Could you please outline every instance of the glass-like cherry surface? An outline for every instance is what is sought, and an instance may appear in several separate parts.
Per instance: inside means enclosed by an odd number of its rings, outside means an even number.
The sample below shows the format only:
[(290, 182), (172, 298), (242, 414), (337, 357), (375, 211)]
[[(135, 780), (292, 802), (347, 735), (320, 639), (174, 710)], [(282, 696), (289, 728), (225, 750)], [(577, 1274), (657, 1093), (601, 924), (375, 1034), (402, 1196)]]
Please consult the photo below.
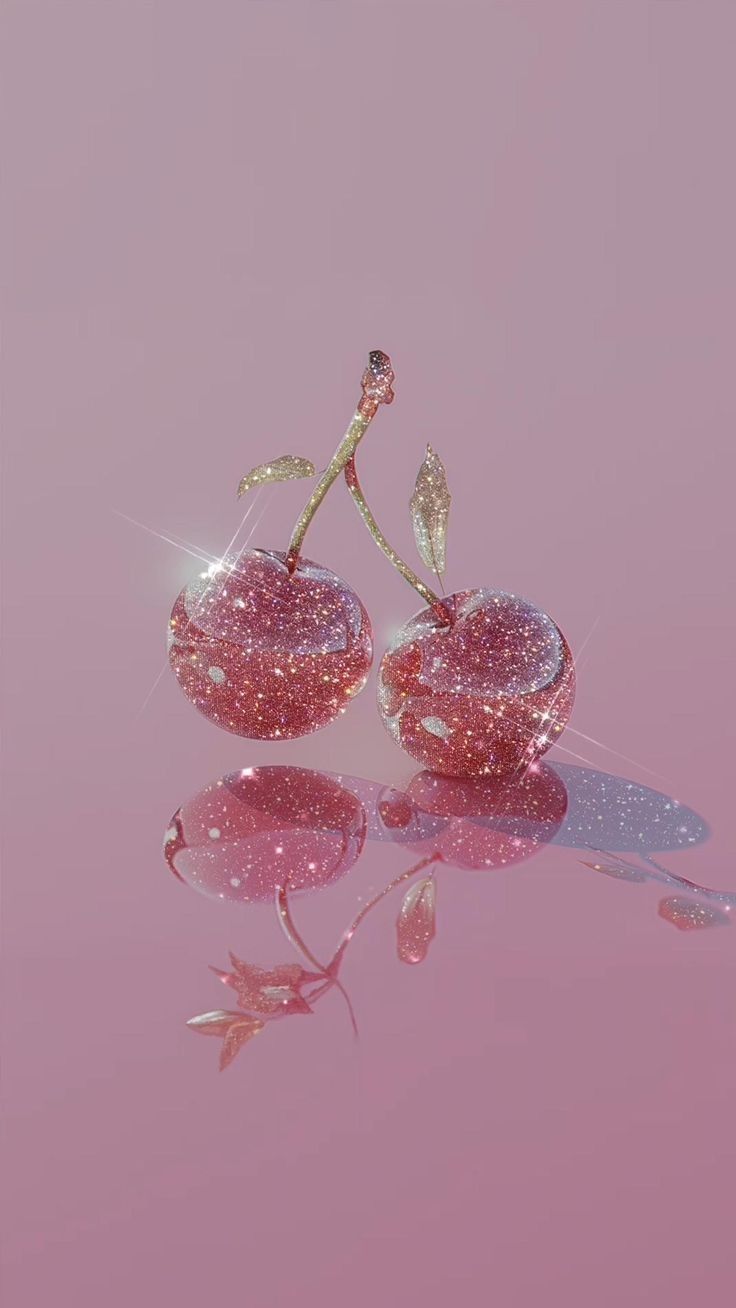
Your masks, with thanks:
[(314, 770), (288, 766), (246, 767), (209, 784), (176, 811), (164, 836), (164, 853), (169, 866), (179, 878), (207, 896), (237, 902), (271, 901), (277, 888), (284, 886), (291, 891), (312, 890), (331, 884), (351, 869), (361, 853), (366, 835), (366, 813), (360, 800), (337, 780)]
[(400, 746), (430, 770), (453, 776), (507, 776), (546, 752), (563, 730), (572, 711), (575, 689), (574, 661), (567, 642), (554, 621), (528, 601), (503, 592), (480, 589), (455, 593), (442, 602), (450, 620), (444, 624), (430, 608), (423, 609), (400, 630), (381, 661), (377, 699), (384, 725)]
[(524, 774), (510, 781), (491, 777), (465, 780), (425, 771), (414, 777), (407, 788), (407, 799), (418, 812), (447, 821), (444, 829), (422, 839), (414, 846), (418, 851), (433, 852), (442, 863), (474, 871), (484, 871), (521, 863), (542, 850), (558, 832), (565, 816), (568, 802), (566, 787), (554, 769), (536, 762)]
[(235, 557), (207, 570), (181, 591), (173, 607), (169, 625), (169, 662), (183, 691), (195, 707), (215, 724), (241, 736), (257, 739), (287, 739), (305, 735), (329, 724), (364, 686), (371, 666), (373, 649), (370, 619), (355, 591), (332, 571), (302, 557), (291, 572), (282, 553), (247, 548)]

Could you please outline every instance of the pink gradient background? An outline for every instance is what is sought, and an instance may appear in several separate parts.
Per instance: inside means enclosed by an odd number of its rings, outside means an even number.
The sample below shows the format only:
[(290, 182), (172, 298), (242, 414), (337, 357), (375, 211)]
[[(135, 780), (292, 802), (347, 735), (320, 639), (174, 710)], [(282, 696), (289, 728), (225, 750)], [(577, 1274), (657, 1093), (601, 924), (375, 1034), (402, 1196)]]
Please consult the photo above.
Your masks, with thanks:
[[(712, 824), (709, 842), (662, 858), (678, 874), (733, 891), (733, 429), (735, 7), (718, 3), (333, 4), (171, 0), (4, 0), (4, 149), (5, 561), (5, 841), (4, 1274), (6, 1308), (247, 1302), (266, 1307), (396, 1304), (577, 1308), (732, 1302), (735, 930), (681, 933), (657, 916), (660, 887), (627, 885), (586, 871), (578, 850), (552, 845), (527, 865), (484, 876), (449, 872), (439, 880), (437, 938), (421, 968), (397, 963), (391, 900), (357, 938), (344, 970), (362, 1030), (356, 1046), (337, 996), (307, 1020), (279, 1023), (218, 1076), (218, 1045), (189, 1033), (185, 1019), (223, 1001), (206, 963), (225, 965), (228, 948), (266, 965), (290, 956), (267, 906), (240, 910), (203, 899), (174, 881), (161, 858), (162, 832), (177, 805), (229, 768), (277, 761), (338, 770), (401, 785), (416, 771), (379, 726), (372, 683), (345, 718), (318, 735), (281, 746), (238, 741), (191, 711), (168, 672), (158, 683), (169, 604), (196, 562), (116, 513), (220, 553), (241, 519), (234, 488), (251, 464), (287, 450), (326, 462), (351, 413), (368, 348), (388, 349), (397, 369), (397, 403), (377, 419), (360, 457), (364, 484), (400, 549), (412, 551), (406, 503), (426, 440), (446, 458), (454, 491), (448, 585), (499, 585), (543, 604), (582, 654), (574, 726), (635, 763), (569, 733), (562, 743), (598, 767), (677, 796)], [(346, 496), (336, 490), (310, 534), (308, 554), (345, 573), (374, 615), (379, 646), (419, 606), (368, 541)], [(325, 950), (359, 900), (407, 865), (401, 849), (373, 843), (353, 876), (299, 906), (305, 934)], [(255, 543), (282, 548), (305, 491), (298, 484), (262, 492)]]

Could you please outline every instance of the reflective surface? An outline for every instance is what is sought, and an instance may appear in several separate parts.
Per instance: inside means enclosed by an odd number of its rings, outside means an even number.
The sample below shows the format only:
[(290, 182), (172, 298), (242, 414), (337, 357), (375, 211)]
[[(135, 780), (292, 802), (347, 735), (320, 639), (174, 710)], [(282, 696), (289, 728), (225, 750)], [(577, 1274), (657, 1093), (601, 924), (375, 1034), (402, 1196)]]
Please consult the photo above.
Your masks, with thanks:
[[(437, 928), (437, 884), (441, 867), (487, 872), (525, 861), (555, 839), (590, 851), (591, 857), (580, 864), (597, 874), (642, 885), (649, 880), (679, 887), (684, 892), (659, 901), (659, 916), (683, 931), (730, 925), (736, 892), (705, 887), (670, 872), (651, 857), (649, 846), (694, 844), (707, 837), (707, 828), (698, 816), (667, 796), (622, 778), (568, 766), (558, 770), (534, 763), (525, 776), (504, 781), (463, 781), (429, 773), (418, 774), (403, 792), (360, 779), (285, 766), (243, 769), (214, 783), (178, 810), (163, 839), (168, 866), (195, 889), (218, 899), (246, 903), (269, 901), (296, 959), (264, 968), (230, 953), (231, 970), (210, 969), (237, 995), (238, 1010), (211, 1010), (188, 1019), (192, 1031), (221, 1038), (220, 1070), (228, 1067), (242, 1047), (272, 1019), (313, 1013), (316, 1002), (337, 988), (345, 1000), (356, 1037), (359, 1031), (354, 1009), (340, 978), (344, 958), (359, 929), (386, 898), (402, 892), (395, 924), (398, 960), (415, 965), (425, 960)], [(363, 855), (366, 830), (376, 839), (398, 844), (404, 854), (422, 854), (362, 903), (326, 962), (320, 962), (298, 928), (292, 903), (301, 891), (323, 889), (352, 869)], [(608, 833), (619, 851), (633, 846), (633, 858), (616, 857), (589, 844), (579, 810), (581, 793), (584, 807), (599, 836)], [(325, 841), (336, 842), (342, 857), (322, 857)], [(631, 814), (642, 814), (634, 835)], [(563, 770), (575, 806), (571, 813)]]
[[(362, 5), (11, 1), (4, 6), (7, 252), (3, 277), (4, 581), (2, 1216), (3, 1308), (220, 1308), (378, 1308), (730, 1308), (733, 1298), (736, 909), (733, 730), (734, 388), (733, 384), (733, 5), (549, 3)], [(476, 790), (430, 779), (387, 735), (375, 708), (377, 662), (419, 605), (370, 540), (343, 486), (334, 488), (308, 533), (308, 555), (346, 580), (371, 615), (377, 657), (366, 688), (326, 729), (289, 741), (245, 741), (194, 711), (169, 672), (164, 636), (173, 597), (197, 574), (243, 545), (284, 550), (306, 494), (298, 481), (235, 496), (239, 477), (265, 457), (289, 451), (324, 467), (342, 434), (368, 350), (380, 344), (392, 354), (396, 396), (360, 447), (360, 479), (383, 530), (415, 567), (408, 502), (428, 442), (444, 460), (451, 490), (445, 586), (523, 594), (558, 623), (576, 657), (577, 693), (572, 719), (527, 792), (494, 792), (500, 808), (484, 812)], [(170, 871), (161, 844), (172, 817), (219, 779), (250, 769), (298, 768), (309, 799), (273, 812), (251, 800), (229, 813), (263, 899), (235, 902), (228, 860), (204, 895)], [(277, 830), (320, 883), (286, 895), (293, 940), (286, 937), (268, 854)], [(210, 825), (194, 805), (192, 878), (205, 874)]]
[(363, 848), (367, 818), (361, 802), (339, 782), (311, 770), (278, 766), (262, 768), (245, 768), (217, 780), (176, 811), (164, 835), (164, 851), (167, 862), (176, 875), (206, 895), (236, 902), (272, 900), (276, 887), (284, 885), (295, 891), (319, 888), (344, 875), (353, 866)]

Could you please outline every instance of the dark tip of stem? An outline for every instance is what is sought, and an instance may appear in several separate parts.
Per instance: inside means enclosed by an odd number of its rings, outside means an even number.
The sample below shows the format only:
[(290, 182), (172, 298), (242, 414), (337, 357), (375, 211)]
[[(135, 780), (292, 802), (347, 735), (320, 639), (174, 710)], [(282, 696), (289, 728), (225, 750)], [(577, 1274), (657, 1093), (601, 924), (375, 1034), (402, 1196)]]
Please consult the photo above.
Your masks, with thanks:
[(371, 350), (369, 353), (369, 366), (371, 371), (377, 377), (382, 377), (391, 370), (391, 361), (389, 356), (384, 352), (380, 350)]
[(362, 395), (359, 410), (369, 422), (374, 415), (379, 405), (393, 403), (394, 393), (392, 387), (395, 377), (390, 358), (386, 353), (380, 350), (371, 350), (369, 354), (369, 362), (361, 381)]

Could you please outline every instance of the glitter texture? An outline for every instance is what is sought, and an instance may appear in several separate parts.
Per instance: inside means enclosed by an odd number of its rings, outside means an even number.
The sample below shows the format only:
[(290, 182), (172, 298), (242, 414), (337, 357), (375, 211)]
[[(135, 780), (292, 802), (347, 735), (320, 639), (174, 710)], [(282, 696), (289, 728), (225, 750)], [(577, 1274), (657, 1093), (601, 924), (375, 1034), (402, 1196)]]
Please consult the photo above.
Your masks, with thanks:
[(209, 569), (181, 592), (170, 616), (169, 662), (186, 697), (211, 721), (238, 735), (256, 739), (284, 739), (302, 736), (329, 724), (364, 686), (372, 663), (372, 635), (369, 617), (355, 592), (331, 571), (303, 558), (291, 572), (284, 553), (245, 549), (238, 557)]
[(572, 710), (575, 686), (573, 659), (566, 641), (552, 619), (527, 601), (503, 592), (481, 589), (456, 593), (442, 601), (449, 620), (444, 625), (433, 610), (424, 609), (402, 628), (383, 657), (379, 672), (378, 705), (384, 724), (399, 745), (428, 769), (451, 776), (505, 776), (529, 765), (549, 748), (564, 729)]
[(291, 891), (318, 889), (339, 879), (355, 864), (363, 848), (366, 834), (366, 813), (358, 797), (324, 774), (295, 767), (244, 768), (208, 785), (176, 812), (166, 832), (163, 853), (174, 874), (207, 896), (237, 902), (271, 900), (278, 886), (288, 886)]
[(451, 501), (444, 465), (432, 448), (428, 444), (425, 458), (420, 468), (410, 503), (413, 530), (418, 551), (423, 562), (440, 578), (444, 573), (446, 562), (446, 540), (449, 512)]
[(298, 456), (288, 455), (283, 455), (266, 463), (257, 466), (241, 479), (238, 490), (238, 497), (241, 497), (254, 487), (272, 482), (300, 479), (313, 477), (316, 473), (315, 466), (311, 461)]
[(423, 961), (427, 955), (432, 940), (436, 933), (436, 883), (434, 877), (430, 876), (414, 883), (405, 894), (396, 923), (397, 941), (397, 953), (399, 961), (409, 964), (417, 964)]
[(381, 530), (367, 502), (361, 486), (354, 457), (352, 455), (344, 467), (345, 479), (349, 491), (361, 517), (376, 544), (400, 574), (433, 609), (442, 622), (446, 622), (446, 615), (440, 599), (406, 563), (392, 546)]
[(358, 446), (380, 405), (392, 403), (394, 398), (392, 386), (394, 375), (388, 355), (379, 350), (370, 351), (368, 368), (364, 371), (361, 382), (361, 397), (348, 429), (303, 510), (294, 528), (287, 553), (287, 560), (290, 572), (294, 569), (299, 558), (307, 529), (330, 487), (353, 457)]
[(238, 1005), (243, 1009), (261, 1016), (305, 1014), (312, 1011), (302, 992), (303, 987), (320, 978), (320, 974), (306, 971), (299, 963), (289, 963), (266, 969), (238, 958), (234, 953), (230, 952), (231, 972), (211, 968), (222, 982), (236, 992)]
[(543, 764), (533, 764), (523, 775), (512, 780), (501, 780), (489, 777), (469, 780), (448, 777), (430, 772), (419, 773), (409, 784), (406, 794), (412, 817), (406, 828), (417, 830), (416, 814), (423, 814), (445, 824), (433, 832), (425, 831), (411, 843), (416, 852), (434, 856), (440, 863), (472, 871), (483, 871), (510, 866), (530, 858), (551, 842), (562, 823), (567, 809), (567, 792), (553, 769)]
[(626, 778), (554, 760), (554, 769), (566, 786), (569, 799), (567, 817), (554, 843), (568, 847), (613, 853), (662, 851), (685, 849), (708, 840), (709, 829), (702, 817), (687, 806), (667, 795)]
[(369, 356), (369, 364), (361, 379), (362, 394), (358, 409), (362, 415), (370, 420), (374, 415), (379, 405), (392, 403), (394, 398), (393, 384), (395, 377), (389, 356), (381, 350), (371, 350)]
[(729, 925), (731, 920), (727, 912), (710, 905), (676, 896), (672, 896), (661, 900), (658, 908), (659, 916), (669, 922), (681, 931), (701, 930), (716, 926)]

